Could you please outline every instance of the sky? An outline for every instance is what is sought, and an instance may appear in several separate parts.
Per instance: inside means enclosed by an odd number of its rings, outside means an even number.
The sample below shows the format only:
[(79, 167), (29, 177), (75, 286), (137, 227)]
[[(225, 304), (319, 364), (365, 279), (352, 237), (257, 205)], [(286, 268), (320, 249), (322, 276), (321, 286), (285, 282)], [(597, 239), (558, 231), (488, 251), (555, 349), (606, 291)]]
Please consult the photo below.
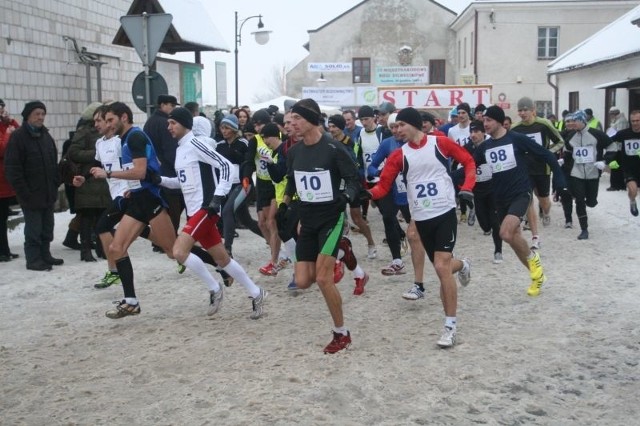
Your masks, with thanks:
[[(261, 46), (256, 43), (250, 32), (257, 30), (258, 18), (247, 20), (242, 30), (242, 43), (239, 47), (239, 101), (241, 105), (255, 103), (260, 95), (266, 92), (274, 70), (291, 69), (309, 53), (302, 46), (309, 41), (307, 30), (318, 28), (361, 2), (363, 0), (324, 0), (320, 2), (312, 2), (300, 0), (273, 0), (269, 2), (262, 0), (242, 0), (237, 3), (208, 0), (200, 0), (207, 10), (213, 23), (224, 38), (231, 52), (202, 52), (202, 61), (205, 67), (203, 71), (203, 104), (215, 104), (216, 97), (215, 84), (215, 62), (226, 62), (227, 76), (227, 100), (231, 105), (235, 100), (234, 77), (234, 43), (235, 23), (234, 12), (238, 11), (239, 20), (254, 15), (262, 15), (265, 28), (272, 31), (269, 42), (265, 45)], [(441, 0), (441, 4), (457, 12), (461, 12), (470, 0)], [(193, 54), (186, 60), (193, 61)]]

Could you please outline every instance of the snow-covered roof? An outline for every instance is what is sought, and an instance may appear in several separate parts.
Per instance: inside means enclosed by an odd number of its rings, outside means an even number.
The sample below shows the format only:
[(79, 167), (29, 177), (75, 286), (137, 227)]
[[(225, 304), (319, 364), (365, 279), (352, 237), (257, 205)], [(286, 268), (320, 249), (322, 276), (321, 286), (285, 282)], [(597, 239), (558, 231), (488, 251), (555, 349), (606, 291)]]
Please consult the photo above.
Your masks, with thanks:
[(623, 58), (629, 56), (640, 55), (640, 28), (632, 23), (640, 19), (640, 5), (633, 9), (587, 39), (572, 48), (557, 58), (548, 65), (548, 74), (555, 74), (595, 65), (600, 63)]

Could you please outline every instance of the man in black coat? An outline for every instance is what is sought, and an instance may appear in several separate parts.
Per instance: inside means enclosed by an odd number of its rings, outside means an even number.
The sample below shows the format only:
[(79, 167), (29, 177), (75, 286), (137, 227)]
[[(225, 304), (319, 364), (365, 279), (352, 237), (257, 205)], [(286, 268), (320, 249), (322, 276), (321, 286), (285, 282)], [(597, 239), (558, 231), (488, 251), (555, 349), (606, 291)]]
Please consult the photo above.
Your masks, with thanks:
[(25, 219), (25, 241), (24, 245), (27, 270), (47, 271), (52, 269), (52, 265), (62, 265), (64, 260), (51, 257), (50, 244), (53, 239), (54, 225), (54, 204), (57, 198), (58, 188), (60, 184), (57, 165), (57, 150), (55, 142), (44, 125), (46, 107), (41, 101), (31, 101), (26, 104), (22, 112), (23, 122), (21, 127), (13, 132), (9, 140), (5, 156), (5, 169), (7, 179), (15, 190)]

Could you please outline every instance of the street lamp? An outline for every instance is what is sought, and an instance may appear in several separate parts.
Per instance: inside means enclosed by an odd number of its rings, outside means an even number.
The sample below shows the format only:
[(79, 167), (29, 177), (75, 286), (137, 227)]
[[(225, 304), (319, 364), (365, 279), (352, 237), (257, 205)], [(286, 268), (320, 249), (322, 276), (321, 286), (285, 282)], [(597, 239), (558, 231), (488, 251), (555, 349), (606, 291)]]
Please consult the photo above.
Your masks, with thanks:
[(237, 10), (235, 13), (235, 48), (234, 52), (235, 56), (235, 106), (239, 106), (239, 92), (238, 52), (238, 46), (241, 45), (241, 36), (242, 28), (247, 21), (253, 18), (258, 18), (259, 21), (257, 26), (258, 30), (251, 33), (254, 37), (256, 42), (260, 45), (266, 44), (269, 40), (270, 31), (263, 29), (264, 25), (261, 19), (263, 15), (256, 15), (245, 18), (239, 21)]

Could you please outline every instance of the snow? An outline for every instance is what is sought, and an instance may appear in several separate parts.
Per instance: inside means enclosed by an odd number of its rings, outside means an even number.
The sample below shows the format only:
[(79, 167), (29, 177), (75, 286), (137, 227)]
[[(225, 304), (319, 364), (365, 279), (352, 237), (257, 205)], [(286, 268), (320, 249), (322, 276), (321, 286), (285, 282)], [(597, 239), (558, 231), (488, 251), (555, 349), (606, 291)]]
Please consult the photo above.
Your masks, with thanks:
[(222, 36), (213, 23), (213, 21), (200, 1), (196, 0), (159, 0), (160, 5), (164, 9), (165, 13), (170, 13), (173, 17), (172, 24), (182, 39), (186, 42), (218, 50), (230, 51), (230, 49)]

